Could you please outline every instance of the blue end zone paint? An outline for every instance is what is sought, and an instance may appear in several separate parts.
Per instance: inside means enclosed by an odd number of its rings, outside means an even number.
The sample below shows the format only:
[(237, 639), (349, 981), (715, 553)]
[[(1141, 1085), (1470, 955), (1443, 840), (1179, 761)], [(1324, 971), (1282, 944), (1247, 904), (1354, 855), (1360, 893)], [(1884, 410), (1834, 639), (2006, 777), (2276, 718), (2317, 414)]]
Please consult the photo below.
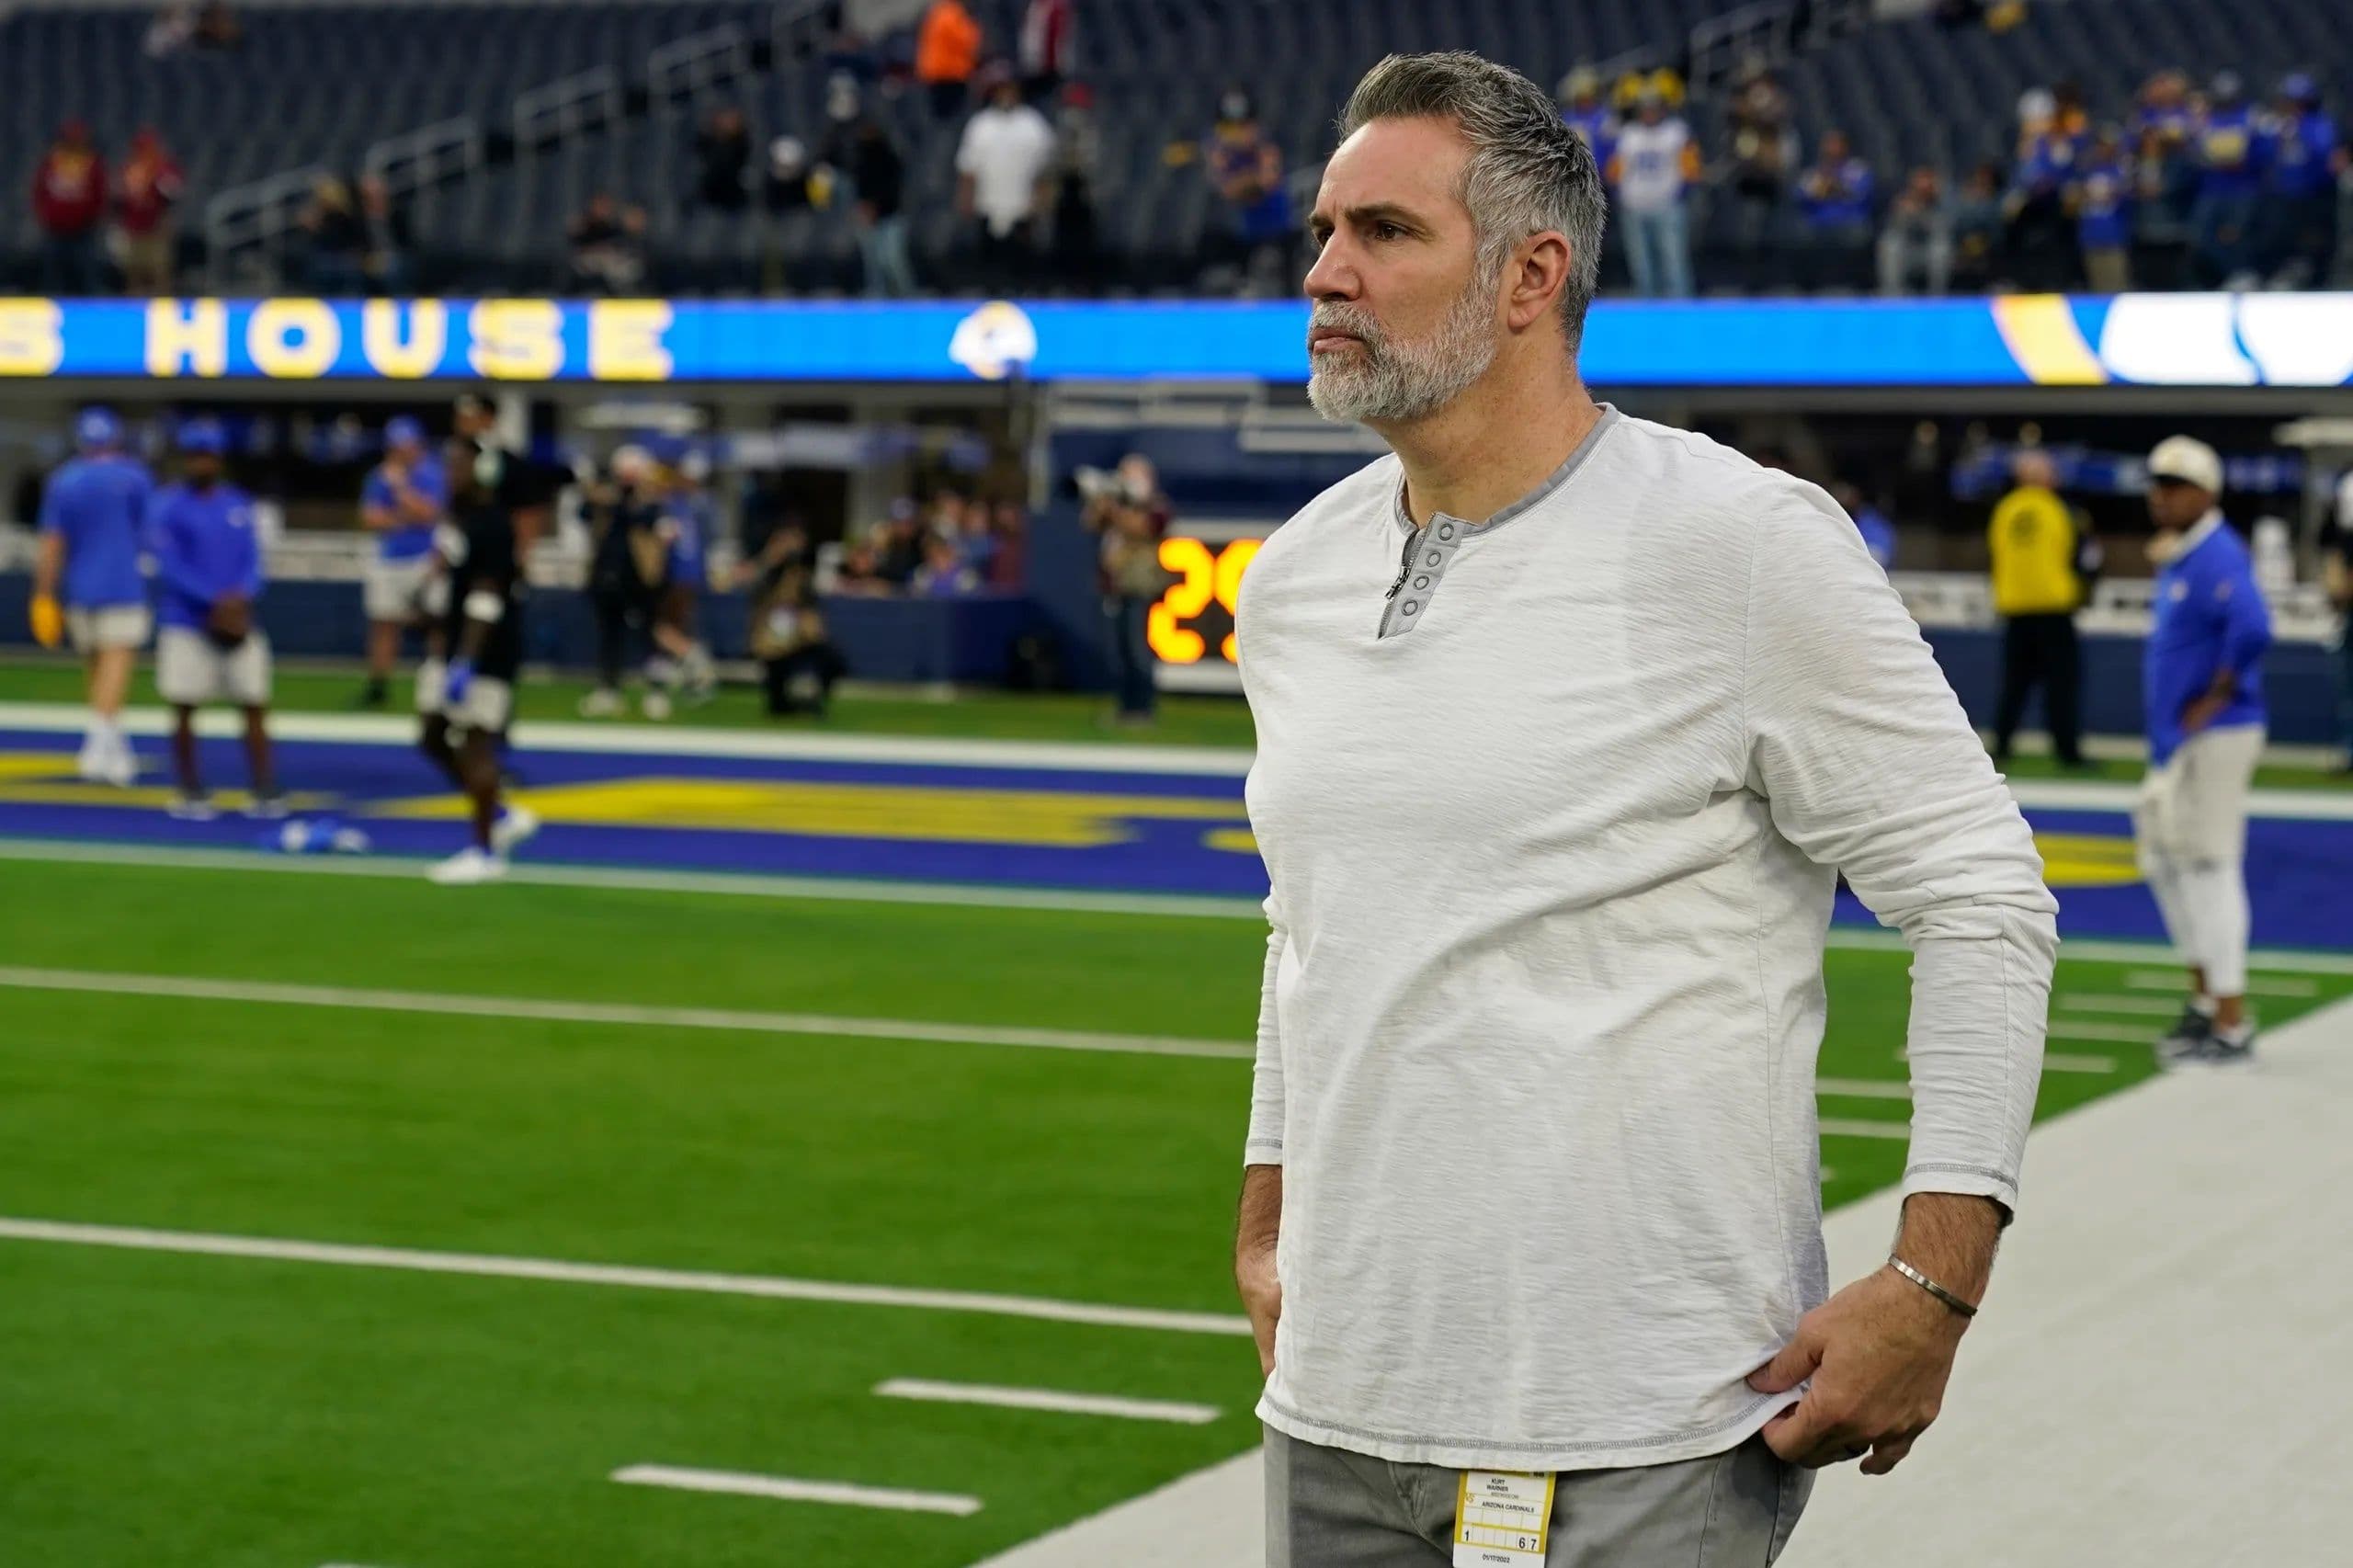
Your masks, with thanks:
[[(595, 822), (551, 821), (529, 852), (532, 859), (586, 865), (1260, 898), (1266, 886), (1256, 855), (1209, 841), (1247, 828), (1238, 778), (528, 750), (516, 758), (527, 792), (553, 791), (585, 786), (620, 787), (594, 805)], [(2353, 951), (2353, 824), (2258, 818), (2249, 824), (2248, 865), (2256, 946)], [(37, 778), (0, 772), (0, 835), (251, 849), (268, 830), (235, 816), (207, 824), (176, 824), (153, 806), (109, 802), (109, 790), (67, 787), (68, 801), (37, 801), (21, 795), (71, 779), (71, 741), (57, 734), (0, 731), (0, 756), (43, 757)], [(293, 791), (333, 799), (331, 809), (366, 828), (379, 854), (445, 855), (463, 840), (458, 822), (371, 814), (396, 802), (430, 802), (448, 795), (440, 778), (416, 754), (401, 747), (359, 743), (288, 742), (279, 746), (280, 776)], [(927, 838), (875, 837), (850, 830), (795, 831), (650, 823), (631, 803), (709, 783), (824, 787), (856, 801), (861, 790), (921, 790), (910, 810), (935, 813)], [(2163, 930), (2146, 888), (2131, 882), (2058, 886), (2063, 932), (2073, 937), (2161, 938)], [(2120, 812), (2030, 811), (2037, 833), (2097, 842), (2124, 858), (2131, 825)], [(242, 749), (231, 741), (207, 741), (200, 749), (208, 779), (217, 790), (243, 786)], [(163, 784), (169, 767), (160, 741), (139, 742), (147, 784)], [(1843, 925), (1875, 924), (1852, 894), (1840, 894), (1835, 918)], [(1034, 842), (1073, 823), (1087, 824), (1099, 843)], [(1009, 794), (1040, 810), (1035, 821), (983, 798)], [(807, 817), (806, 800), (787, 796), (782, 820)]]

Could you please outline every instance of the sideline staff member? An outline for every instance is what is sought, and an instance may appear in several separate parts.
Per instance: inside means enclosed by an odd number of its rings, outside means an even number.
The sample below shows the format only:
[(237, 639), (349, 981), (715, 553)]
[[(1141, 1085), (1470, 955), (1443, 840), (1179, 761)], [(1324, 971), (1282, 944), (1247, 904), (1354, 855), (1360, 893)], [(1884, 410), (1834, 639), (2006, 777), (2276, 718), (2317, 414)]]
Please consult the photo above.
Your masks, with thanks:
[(2075, 616), (2085, 598), (2085, 584), (2078, 563), (2085, 559), (2075, 517), (2055, 489), (2055, 467), (2047, 453), (2029, 449), (2014, 461), (2018, 485), (1997, 504), (1988, 528), (1995, 608), (2006, 621), (2003, 689), (1995, 724), (1994, 753), (1997, 764), (2007, 763), (2029, 695), (2040, 687), (2054, 754), (2064, 767), (2081, 767), (2081, 658)]

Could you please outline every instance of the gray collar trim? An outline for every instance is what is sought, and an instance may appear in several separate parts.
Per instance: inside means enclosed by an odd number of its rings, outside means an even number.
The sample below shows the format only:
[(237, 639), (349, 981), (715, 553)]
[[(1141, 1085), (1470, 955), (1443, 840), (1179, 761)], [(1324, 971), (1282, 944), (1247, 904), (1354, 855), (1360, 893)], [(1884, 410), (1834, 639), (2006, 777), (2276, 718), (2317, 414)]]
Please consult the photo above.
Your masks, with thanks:
[[(1489, 533), (1542, 503), (1563, 485), (1589, 458), (1605, 435), (1623, 417), (1615, 404), (1602, 403), (1600, 418), (1579, 444), (1556, 469), (1528, 494), (1479, 523), (1455, 518), (1466, 539)], [(1405, 504), (1405, 483), (1402, 475), (1392, 495), (1392, 517), (1402, 532), (1411, 533), (1417, 530)]]

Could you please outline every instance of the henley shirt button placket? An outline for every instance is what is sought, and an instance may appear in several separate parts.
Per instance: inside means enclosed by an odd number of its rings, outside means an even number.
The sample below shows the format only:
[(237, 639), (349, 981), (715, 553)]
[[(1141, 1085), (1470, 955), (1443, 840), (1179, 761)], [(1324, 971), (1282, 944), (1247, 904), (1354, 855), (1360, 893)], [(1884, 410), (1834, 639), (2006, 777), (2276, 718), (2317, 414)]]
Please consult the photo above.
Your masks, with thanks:
[[(1404, 600), (1394, 607), (1401, 619), (1397, 631), (1404, 631), (1404, 619), (1415, 617), (1427, 601), (1452, 554), (1460, 546), (1460, 529), (1453, 520), (1439, 520), (1433, 523), (1428, 532), (1431, 543), (1420, 552), (1420, 571), (1412, 577), (1411, 585), (1423, 597)], [(1386, 637), (1392, 631), (1385, 612), (1379, 635)]]

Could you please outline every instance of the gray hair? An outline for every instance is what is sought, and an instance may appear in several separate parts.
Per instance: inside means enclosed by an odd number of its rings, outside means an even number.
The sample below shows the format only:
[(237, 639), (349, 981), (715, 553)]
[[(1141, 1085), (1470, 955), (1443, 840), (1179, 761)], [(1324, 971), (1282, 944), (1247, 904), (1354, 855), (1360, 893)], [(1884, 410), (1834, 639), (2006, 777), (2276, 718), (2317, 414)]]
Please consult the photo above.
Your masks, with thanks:
[(1431, 118), (1452, 121), (1472, 147), (1459, 194), (1472, 218), (1482, 277), (1493, 280), (1511, 248), (1537, 233), (1558, 232), (1569, 242), (1570, 266), (1560, 297), (1561, 329), (1573, 353), (1580, 341), (1586, 311), (1597, 291), (1606, 197), (1593, 153), (1540, 87), (1523, 74), (1471, 51), (1388, 56), (1370, 70), (1355, 87), (1337, 124), (1342, 139), (1378, 119)]

